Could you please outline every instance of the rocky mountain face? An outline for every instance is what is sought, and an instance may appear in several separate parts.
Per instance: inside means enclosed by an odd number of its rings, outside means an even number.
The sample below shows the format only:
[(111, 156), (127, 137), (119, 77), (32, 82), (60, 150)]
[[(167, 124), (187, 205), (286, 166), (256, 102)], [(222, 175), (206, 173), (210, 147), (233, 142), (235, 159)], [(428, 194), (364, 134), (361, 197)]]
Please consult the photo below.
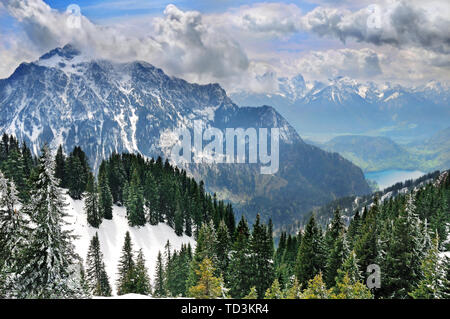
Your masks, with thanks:
[(450, 89), (438, 83), (432, 82), (420, 87), (410, 88), (390, 84), (380, 85), (373, 83), (361, 83), (347, 77), (338, 77), (327, 82), (307, 82), (299, 75), (290, 79), (282, 78), (278, 79), (278, 92), (274, 94), (254, 94), (246, 92), (238, 92), (231, 95), (232, 99), (240, 105), (254, 106), (264, 104), (271, 105), (285, 117), (290, 119), (291, 123), (300, 134), (319, 137), (327, 134), (327, 139), (340, 134), (357, 134), (364, 135), (368, 133), (390, 137), (395, 140), (409, 142), (413, 139), (422, 139), (430, 136), (439, 130), (447, 127), (450, 120), (450, 110), (449, 105)]
[(280, 160), (279, 171), (273, 175), (260, 175), (259, 164), (192, 164), (185, 166), (194, 177), (204, 180), (208, 190), (216, 192), (219, 198), (226, 198), (233, 202), (241, 212), (251, 217), (259, 212), (265, 217), (271, 216), (275, 222), (284, 223), (314, 207), (341, 196), (364, 194), (370, 191), (360, 168), (336, 154), (328, 153), (305, 143), (289, 123), (270, 106), (238, 108), (218, 84), (199, 85), (166, 75), (162, 70), (144, 62), (119, 63), (105, 60), (93, 60), (71, 46), (67, 46), (50, 51), (34, 63), (22, 63), (9, 78), (0, 80), (0, 131), (15, 135), (28, 144), (36, 154), (45, 141), (55, 148), (60, 144), (65, 145), (68, 153), (78, 144), (86, 152), (94, 169), (113, 152), (137, 152), (148, 157), (169, 157), (168, 148), (173, 141), (170, 133), (181, 127), (192, 128), (194, 121), (199, 119), (207, 127), (227, 128), (276, 127), (280, 129)]

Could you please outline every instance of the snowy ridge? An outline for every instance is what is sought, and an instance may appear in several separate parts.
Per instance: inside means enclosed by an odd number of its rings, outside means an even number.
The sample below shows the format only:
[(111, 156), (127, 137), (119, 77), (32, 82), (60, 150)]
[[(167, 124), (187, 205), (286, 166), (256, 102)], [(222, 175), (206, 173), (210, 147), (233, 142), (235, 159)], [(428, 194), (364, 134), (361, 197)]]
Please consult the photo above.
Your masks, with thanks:
[[(148, 269), (152, 285), (155, 271), (157, 255), (159, 251), (163, 252), (165, 244), (169, 240), (172, 250), (179, 250), (182, 244), (186, 244), (190, 243), (193, 249), (195, 246), (195, 241), (193, 237), (184, 236), (177, 236), (172, 228), (165, 224), (161, 223), (155, 226), (148, 224), (142, 227), (129, 227), (126, 215), (126, 207), (113, 206), (113, 220), (104, 220), (98, 229), (91, 227), (87, 222), (83, 200), (73, 200), (70, 196), (66, 195), (65, 199), (68, 206), (67, 229), (73, 230), (73, 235), (79, 236), (74, 242), (76, 252), (85, 262), (91, 238), (98, 232), (101, 250), (103, 254), (106, 269), (114, 296), (116, 293), (117, 267), (120, 257), (126, 231), (130, 232), (133, 247), (135, 251), (142, 249), (146, 260), (146, 265)], [(127, 296), (134, 299), (137, 296)]]

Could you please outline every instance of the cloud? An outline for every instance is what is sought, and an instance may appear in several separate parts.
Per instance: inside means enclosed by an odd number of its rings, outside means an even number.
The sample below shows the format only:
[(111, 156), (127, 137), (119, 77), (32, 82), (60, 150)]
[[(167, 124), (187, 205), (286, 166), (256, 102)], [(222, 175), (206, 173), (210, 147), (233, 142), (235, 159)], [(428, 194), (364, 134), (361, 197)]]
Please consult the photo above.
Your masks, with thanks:
[(182, 77), (190, 81), (205, 83), (214, 82), (220, 82), (226, 85), (230, 83), (249, 67), (249, 62), (245, 53), (238, 43), (223, 34), (215, 33), (213, 29), (203, 23), (201, 13), (194, 11), (182, 11), (173, 5), (168, 5), (165, 10), (163, 18), (149, 19), (145, 26), (149, 31), (144, 35), (138, 36), (124, 32), (119, 28), (101, 26), (94, 24), (82, 15), (74, 15), (67, 12), (62, 13), (53, 9), (41, 0), (13, 0), (9, 1), (1, 0), (4, 4), (10, 15), (20, 22), (27, 37), (34, 45), (37, 52), (43, 53), (56, 47), (71, 43), (95, 57), (107, 58), (121, 61), (144, 60), (164, 69), (169, 74)]
[(335, 37), (344, 42), (349, 39), (372, 44), (379, 46), (384, 45), (390, 45), (398, 47), (417, 47), (441, 53), (450, 53), (450, 35), (448, 31), (450, 28), (449, 3), (441, 1), (430, 3), (425, 3), (426, 7), (417, 2), (394, 1), (383, 5), (372, 5), (354, 12), (348, 10), (323, 7), (319, 7), (302, 17), (302, 29), (323, 36)]
[(294, 63), (296, 71), (307, 75), (309, 79), (322, 80), (339, 76), (346, 76), (357, 79), (370, 79), (382, 74), (379, 57), (375, 51), (366, 48), (364, 49), (347, 49), (320, 51), (313, 51), (298, 59)]
[[(294, 4), (274, 3), (263, 3), (240, 7), (229, 11), (221, 15), (221, 24), (229, 24), (235, 29), (247, 32), (246, 36), (253, 37), (270, 36), (287, 37), (297, 33), (311, 33), (323, 37), (335, 38), (345, 42), (351, 40), (380, 46), (385, 45), (400, 47), (418, 47), (428, 50), (444, 53), (450, 53), (450, 2), (444, 0), (427, 2), (395, 0), (386, 0), (357, 9), (355, 9), (357, 1), (340, 1), (341, 7), (328, 7), (329, 1), (320, 1), (324, 4), (303, 15), (299, 7)], [(344, 7), (352, 8), (351, 10)]]
[(23, 31), (2, 39), (0, 43), (0, 77), (9, 75), (20, 62), (33, 60), (51, 49), (71, 42), (93, 56), (121, 61), (144, 60), (164, 69), (168, 74), (180, 77), (192, 82), (205, 83), (218, 82), (228, 91), (245, 90), (270, 93), (277, 91), (277, 76), (292, 76), (300, 72), (308, 79), (322, 79), (342, 75), (360, 79), (399, 80), (406, 78), (414, 82), (433, 77), (443, 81), (448, 81), (450, 45), (448, 5), (445, 0), (423, 4), (418, 1), (405, 2), (394, 0), (386, 0), (375, 6), (363, 7), (354, 0), (341, 1), (341, 5), (334, 8), (328, 7), (328, 0), (319, 0), (324, 5), (305, 14), (295, 4), (275, 3), (261, 3), (240, 6), (223, 12), (205, 14), (195, 11), (184, 11), (173, 5), (168, 5), (161, 16), (123, 17), (117, 20), (95, 24), (81, 14), (78, 18), (79, 26), (75, 28), (69, 22), (73, 15), (55, 10), (41, 0), (0, 0), (0, 15), (3, 10), (17, 20)]
[(251, 6), (247, 5), (229, 11), (222, 15), (222, 19), (225, 19), (224, 24), (230, 24), (236, 28), (251, 33), (251, 36), (284, 36), (293, 34), (299, 31), (300, 25), (301, 27), (300, 21), (302, 14), (300, 8), (293, 4), (275, 3), (259, 3)]

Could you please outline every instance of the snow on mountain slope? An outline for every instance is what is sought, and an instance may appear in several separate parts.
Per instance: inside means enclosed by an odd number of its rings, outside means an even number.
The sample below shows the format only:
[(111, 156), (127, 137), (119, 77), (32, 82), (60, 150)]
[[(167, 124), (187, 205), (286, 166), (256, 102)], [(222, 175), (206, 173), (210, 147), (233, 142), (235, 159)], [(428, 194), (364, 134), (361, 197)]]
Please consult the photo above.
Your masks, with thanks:
[(90, 241), (97, 231), (99, 237), (101, 250), (103, 254), (106, 269), (114, 295), (116, 294), (117, 268), (121, 253), (126, 231), (130, 232), (134, 250), (136, 251), (142, 248), (146, 260), (146, 264), (153, 285), (157, 256), (159, 251), (163, 252), (165, 244), (169, 239), (172, 249), (179, 250), (182, 244), (186, 244), (190, 243), (193, 249), (195, 246), (195, 238), (184, 235), (180, 237), (175, 234), (174, 230), (167, 225), (161, 223), (155, 227), (147, 223), (144, 227), (129, 227), (125, 207), (113, 206), (113, 220), (103, 220), (98, 230), (87, 224), (86, 214), (84, 212), (84, 200), (74, 200), (66, 195), (67, 211), (69, 215), (66, 220), (69, 223), (68, 228), (73, 230), (73, 234), (79, 237), (74, 242), (76, 253), (80, 255), (85, 262)]

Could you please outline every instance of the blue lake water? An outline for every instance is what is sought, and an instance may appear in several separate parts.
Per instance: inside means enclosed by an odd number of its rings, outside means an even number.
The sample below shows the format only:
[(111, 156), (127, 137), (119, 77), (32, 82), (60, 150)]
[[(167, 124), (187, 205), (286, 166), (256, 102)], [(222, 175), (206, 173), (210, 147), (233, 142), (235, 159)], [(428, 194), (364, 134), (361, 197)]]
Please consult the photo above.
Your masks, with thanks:
[(365, 174), (366, 179), (372, 180), (376, 181), (380, 189), (383, 189), (392, 185), (398, 182), (403, 182), (410, 179), (415, 179), (425, 174), (424, 172), (416, 170), (412, 171), (413, 170), (382, 170), (384, 171), (369, 172)]

